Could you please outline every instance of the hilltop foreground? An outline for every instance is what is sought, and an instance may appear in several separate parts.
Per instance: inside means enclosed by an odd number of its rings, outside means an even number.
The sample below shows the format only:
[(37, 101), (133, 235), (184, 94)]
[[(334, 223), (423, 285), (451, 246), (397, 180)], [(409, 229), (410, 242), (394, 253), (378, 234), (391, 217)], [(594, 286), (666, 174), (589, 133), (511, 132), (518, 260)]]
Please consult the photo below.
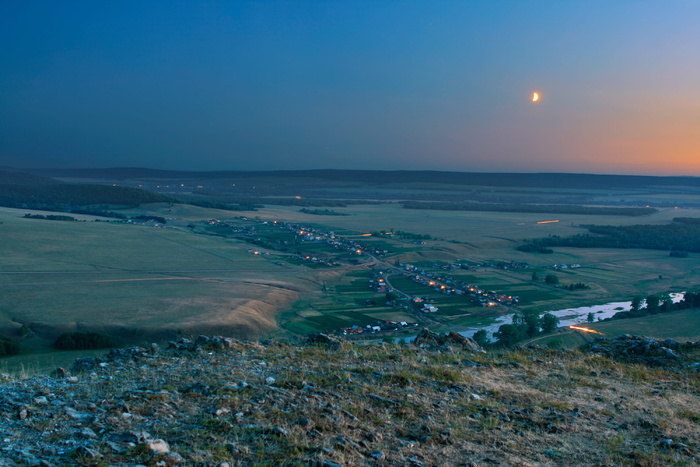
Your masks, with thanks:
[(558, 351), (534, 347), (515, 351), (483, 352), (471, 340), (445, 338), (427, 333), (412, 344), (354, 344), (323, 337), (297, 345), (268, 341), (257, 343), (206, 337), (170, 343), (168, 350), (157, 347), (114, 350), (103, 357), (78, 359), (70, 371), (58, 369), (53, 375), (6, 381), (0, 386), (0, 466), (27, 465), (294, 465), (331, 466), (374, 465), (424, 466), (439, 465), (698, 465), (700, 422), (700, 373), (696, 370), (700, 343), (685, 344), (626, 336), (597, 342), (587, 351)]

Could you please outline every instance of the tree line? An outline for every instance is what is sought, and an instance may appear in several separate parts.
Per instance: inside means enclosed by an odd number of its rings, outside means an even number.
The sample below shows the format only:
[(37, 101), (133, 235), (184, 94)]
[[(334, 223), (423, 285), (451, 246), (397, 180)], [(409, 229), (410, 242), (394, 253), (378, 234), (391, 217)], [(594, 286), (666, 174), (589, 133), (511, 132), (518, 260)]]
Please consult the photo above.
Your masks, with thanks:
[(612, 207), (556, 204), (517, 204), (481, 203), (463, 202), (459, 203), (449, 202), (436, 202), (404, 201), (402, 204), (405, 209), (446, 210), (469, 211), (504, 212), (514, 212), (560, 214), (605, 215), (632, 216), (640, 216), (649, 215), (657, 212), (656, 208), (636, 207)]
[[(529, 252), (552, 253), (551, 247), (606, 248), (635, 248), (674, 251), (681, 252), (700, 252), (700, 223), (700, 219), (690, 218), (675, 218), (672, 223), (660, 225), (642, 224), (624, 226), (602, 225), (588, 225), (584, 226), (589, 232), (566, 237), (554, 235), (544, 238), (530, 240), (526, 244), (516, 247), (521, 251)], [(684, 256), (677, 254), (673, 256)]]
[(640, 317), (673, 311), (700, 307), (700, 291), (688, 291), (683, 294), (683, 299), (675, 303), (673, 301), (670, 294), (666, 293), (650, 295), (645, 298), (637, 296), (632, 299), (629, 311), (621, 311), (606, 320), (611, 320), (626, 319)]
[(477, 331), (473, 337), (475, 341), (484, 347), (494, 346), (499, 347), (507, 347), (515, 345), (519, 341), (537, 336), (543, 334), (548, 334), (554, 332), (559, 326), (560, 322), (559, 318), (550, 313), (541, 314), (536, 311), (528, 310), (515, 314), (512, 319), (512, 324), (505, 324), (500, 326), (498, 331), (494, 335), (497, 341), (493, 342), (488, 338), (488, 332), (484, 330)]

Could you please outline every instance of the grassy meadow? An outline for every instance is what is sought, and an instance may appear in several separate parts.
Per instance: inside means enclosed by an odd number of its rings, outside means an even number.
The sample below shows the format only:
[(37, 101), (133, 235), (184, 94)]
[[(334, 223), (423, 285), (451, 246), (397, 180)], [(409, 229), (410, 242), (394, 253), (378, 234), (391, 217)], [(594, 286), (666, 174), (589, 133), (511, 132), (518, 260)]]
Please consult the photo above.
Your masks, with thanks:
[(121, 335), (145, 335), (163, 332), (222, 332), (244, 335), (265, 335), (278, 329), (275, 318), (278, 309), (288, 306), (309, 290), (316, 291), (317, 284), (310, 269), (291, 265), (250, 254), (248, 245), (236, 240), (194, 234), (178, 227), (164, 228), (103, 222), (63, 222), (21, 218), (25, 211), (2, 209), (0, 218), (3, 241), (0, 247), (0, 328), (10, 335), (23, 324), (28, 324), (38, 336), (55, 336), (57, 332), (87, 329), (117, 332)]

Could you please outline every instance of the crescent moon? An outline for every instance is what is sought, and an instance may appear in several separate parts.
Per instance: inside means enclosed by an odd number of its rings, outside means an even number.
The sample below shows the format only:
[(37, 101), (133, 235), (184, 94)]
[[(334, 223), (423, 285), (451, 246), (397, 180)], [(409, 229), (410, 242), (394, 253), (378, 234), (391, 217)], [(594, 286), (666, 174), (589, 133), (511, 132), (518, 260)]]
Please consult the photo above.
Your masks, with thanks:
[(540, 96), (538, 92), (533, 92), (532, 97), (532, 102), (538, 102), (540, 98)]

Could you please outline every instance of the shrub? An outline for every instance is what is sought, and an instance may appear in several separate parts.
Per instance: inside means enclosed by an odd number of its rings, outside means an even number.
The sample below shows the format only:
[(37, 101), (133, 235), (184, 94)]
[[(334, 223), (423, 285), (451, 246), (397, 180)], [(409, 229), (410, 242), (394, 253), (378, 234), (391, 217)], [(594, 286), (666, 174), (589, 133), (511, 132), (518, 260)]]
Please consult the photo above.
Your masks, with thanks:
[(0, 356), (6, 356), (15, 355), (20, 352), (20, 346), (18, 342), (12, 339), (4, 337), (0, 337)]

